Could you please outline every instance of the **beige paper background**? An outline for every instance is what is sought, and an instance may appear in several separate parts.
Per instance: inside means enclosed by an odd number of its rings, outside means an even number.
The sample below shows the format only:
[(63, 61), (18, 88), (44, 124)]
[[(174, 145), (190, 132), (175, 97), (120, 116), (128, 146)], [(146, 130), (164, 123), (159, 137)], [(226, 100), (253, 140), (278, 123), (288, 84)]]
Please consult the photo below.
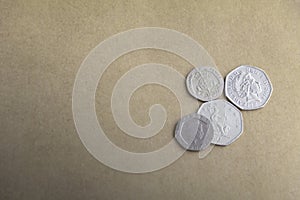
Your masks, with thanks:
[[(0, 4), (0, 138), (0, 199), (273, 199), (300, 199), (300, 101), (299, 81), (300, 75), (300, 2), (292, 0), (268, 1), (215, 0), (211, 1), (80, 1), (36, 0), (18, 1), (2, 0)], [(268, 74), (273, 84), (274, 90), (270, 101), (264, 109), (251, 112), (243, 112), (245, 132), (234, 144), (224, 148), (215, 147), (208, 157), (200, 161), (196, 153), (187, 153), (169, 167), (152, 173), (136, 175), (119, 172), (106, 167), (91, 156), (82, 144), (76, 132), (72, 117), (71, 94), (76, 73), (81, 63), (90, 50), (103, 40), (116, 33), (130, 29), (145, 26), (163, 27), (177, 30), (190, 36), (203, 45), (214, 59), (223, 76), (239, 64), (250, 64), (262, 67)], [(147, 62), (156, 62), (170, 65), (185, 75), (193, 68), (179, 57), (157, 50), (143, 50), (126, 55), (120, 58), (109, 67), (99, 85), (96, 97), (96, 107), (100, 122), (108, 136), (114, 143), (125, 149), (138, 152), (145, 152), (156, 149), (167, 143), (172, 137), (174, 126), (180, 115), (177, 100), (171, 92), (160, 86), (145, 86), (135, 93), (131, 101), (131, 115), (137, 123), (143, 125), (148, 123), (148, 108), (154, 103), (162, 103), (168, 112), (168, 121), (160, 134), (148, 140), (134, 139), (124, 134), (115, 124), (110, 109), (110, 97), (114, 83), (127, 71), (134, 66)]]

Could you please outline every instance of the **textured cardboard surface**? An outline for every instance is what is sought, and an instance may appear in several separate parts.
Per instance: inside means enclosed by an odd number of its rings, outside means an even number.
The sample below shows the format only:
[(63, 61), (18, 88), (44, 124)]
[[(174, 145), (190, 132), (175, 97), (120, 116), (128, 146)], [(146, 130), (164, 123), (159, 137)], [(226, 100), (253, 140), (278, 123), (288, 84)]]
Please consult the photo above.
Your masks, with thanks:
[[(42, 0), (14, 1), (5, 0), (0, 2), (0, 137), (0, 199), (251, 199), (300, 199), (300, 95), (299, 88), (300, 66), (300, 2), (292, 0), (272, 1), (242, 1), (238, 0), (228, 1), (85, 1), (46, 1)], [(81, 63), (92, 48), (113, 34), (133, 28), (146, 26), (164, 27), (177, 30), (190, 36), (203, 45), (213, 58), (223, 76), (240, 64), (250, 64), (259, 66), (267, 72), (273, 84), (274, 89), (272, 98), (264, 109), (250, 112), (243, 112), (245, 130), (243, 135), (233, 144), (225, 148), (215, 147), (208, 157), (200, 161), (197, 154), (187, 153), (170, 166), (152, 173), (136, 175), (119, 172), (106, 167), (91, 156), (82, 144), (76, 132), (72, 116), (71, 101), (72, 89), (76, 73)], [(153, 85), (140, 88), (134, 95), (130, 103), (132, 117), (139, 124), (144, 125), (149, 122), (148, 109), (153, 103), (162, 103), (168, 112), (168, 120), (163, 130), (156, 136), (148, 140), (134, 139), (124, 134), (115, 124), (110, 109), (110, 97), (114, 84), (123, 74), (136, 65), (148, 62), (166, 63), (185, 75), (193, 68), (187, 62), (172, 54), (156, 50), (142, 50), (124, 56), (115, 61), (106, 72), (98, 87), (96, 98), (96, 107), (99, 120), (112, 142), (125, 149), (138, 152), (147, 152), (162, 146), (172, 138), (174, 126), (180, 115), (177, 101), (174, 95), (165, 88)]]

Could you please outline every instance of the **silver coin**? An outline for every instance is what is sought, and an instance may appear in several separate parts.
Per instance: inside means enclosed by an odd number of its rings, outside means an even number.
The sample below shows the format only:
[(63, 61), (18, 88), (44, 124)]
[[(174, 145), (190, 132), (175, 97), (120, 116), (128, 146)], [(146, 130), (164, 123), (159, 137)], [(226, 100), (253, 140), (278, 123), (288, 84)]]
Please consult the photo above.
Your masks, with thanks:
[(196, 113), (194, 113), (184, 117), (177, 123), (175, 131), (175, 137), (178, 142), (184, 149), (192, 151), (199, 151), (203, 150), (209, 146), (213, 138), (213, 132), (214, 134), (213, 128), (210, 122), (207, 118)]
[(188, 74), (186, 81), (187, 88), (190, 94), (194, 97), (200, 100), (205, 101), (209, 101), (215, 99), (216, 99), (221, 96), (223, 91), (224, 85), (224, 81), (222, 76), (215, 68), (209, 67), (198, 67), (194, 69)]
[(271, 82), (267, 75), (263, 70), (256, 67), (252, 66), (243, 65), (238, 67), (232, 71), (226, 76), (225, 85), (225, 94), (228, 99), (234, 104), (238, 107), (243, 110), (251, 110), (258, 109), (264, 107), (270, 98), (273, 90)]
[(211, 143), (219, 145), (228, 145), (235, 141), (243, 132), (243, 122), (242, 113), (233, 105), (227, 101), (223, 100), (216, 100), (208, 102), (201, 105), (200, 109), (199, 109), (197, 113), (209, 119), (213, 127), (214, 133), (214, 137)]

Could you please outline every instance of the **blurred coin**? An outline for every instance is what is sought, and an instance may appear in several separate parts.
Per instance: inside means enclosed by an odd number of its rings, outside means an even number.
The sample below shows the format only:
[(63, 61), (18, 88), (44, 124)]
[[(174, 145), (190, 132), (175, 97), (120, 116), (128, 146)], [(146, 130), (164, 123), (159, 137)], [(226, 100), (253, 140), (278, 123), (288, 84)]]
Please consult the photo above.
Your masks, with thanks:
[(238, 67), (232, 71), (226, 76), (225, 85), (225, 94), (228, 99), (234, 104), (238, 107), (243, 110), (252, 110), (264, 107), (270, 98), (272, 91), (272, 85), (267, 75), (263, 70), (253, 66), (243, 65)]
[(198, 67), (194, 69), (188, 74), (186, 81), (187, 88), (190, 94), (194, 97), (200, 100), (205, 101), (209, 101), (215, 99), (216, 99), (222, 95), (223, 90), (224, 86), (224, 82), (223, 78), (219, 72), (214, 68), (210, 67)]
[(184, 149), (192, 151), (198, 151), (203, 150), (209, 146), (213, 138), (213, 128), (210, 122), (207, 118), (196, 113), (193, 113), (182, 118), (177, 124), (175, 132), (175, 137), (178, 142)]
[(242, 113), (234, 106), (230, 103), (224, 100), (216, 100), (208, 102), (201, 105), (200, 109), (199, 109), (197, 113), (209, 119), (213, 127), (214, 133), (214, 137), (211, 143), (219, 145), (228, 145), (235, 141), (243, 132), (243, 122)]

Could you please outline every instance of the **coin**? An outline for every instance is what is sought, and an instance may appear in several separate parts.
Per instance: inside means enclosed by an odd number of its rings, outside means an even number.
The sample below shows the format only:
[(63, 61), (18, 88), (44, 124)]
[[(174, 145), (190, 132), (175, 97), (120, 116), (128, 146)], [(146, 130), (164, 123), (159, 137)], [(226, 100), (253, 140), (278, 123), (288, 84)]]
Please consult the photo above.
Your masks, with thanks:
[(199, 151), (203, 150), (209, 146), (213, 138), (213, 132), (214, 134), (213, 128), (210, 122), (207, 118), (196, 113), (195, 113), (185, 116), (177, 123), (175, 131), (175, 137), (178, 142), (184, 149), (192, 151)]
[(238, 107), (243, 110), (251, 110), (258, 109), (264, 107), (270, 98), (273, 90), (271, 82), (266, 73), (261, 69), (257, 67), (244, 65), (238, 67), (232, 71), (226, 76), (225, 85), (225, 94), (228, 99), (234, 104)]
[(223, 78), (219, 72), (214, 68), (210, 67), (198, 67), (194, 69), (188, 74), (186, 81), (186, 85), (189, 92), (192, 96), (200, 100), (205, 101), (209, 101), (215, 99), (216, 99), (222, 95), (223, 90), (224, 86), (224, 82)]
[(202, 104), (197, 113), (209, 119), (213, 127), (214, 132), (214, 136), (211, 143), (218, 145), (228, 145), (235, 141), (243, 132), (243, 122), (242, 113), (233, 105), (227, 101), (223, 100), (215, 100), (208, 102)]

